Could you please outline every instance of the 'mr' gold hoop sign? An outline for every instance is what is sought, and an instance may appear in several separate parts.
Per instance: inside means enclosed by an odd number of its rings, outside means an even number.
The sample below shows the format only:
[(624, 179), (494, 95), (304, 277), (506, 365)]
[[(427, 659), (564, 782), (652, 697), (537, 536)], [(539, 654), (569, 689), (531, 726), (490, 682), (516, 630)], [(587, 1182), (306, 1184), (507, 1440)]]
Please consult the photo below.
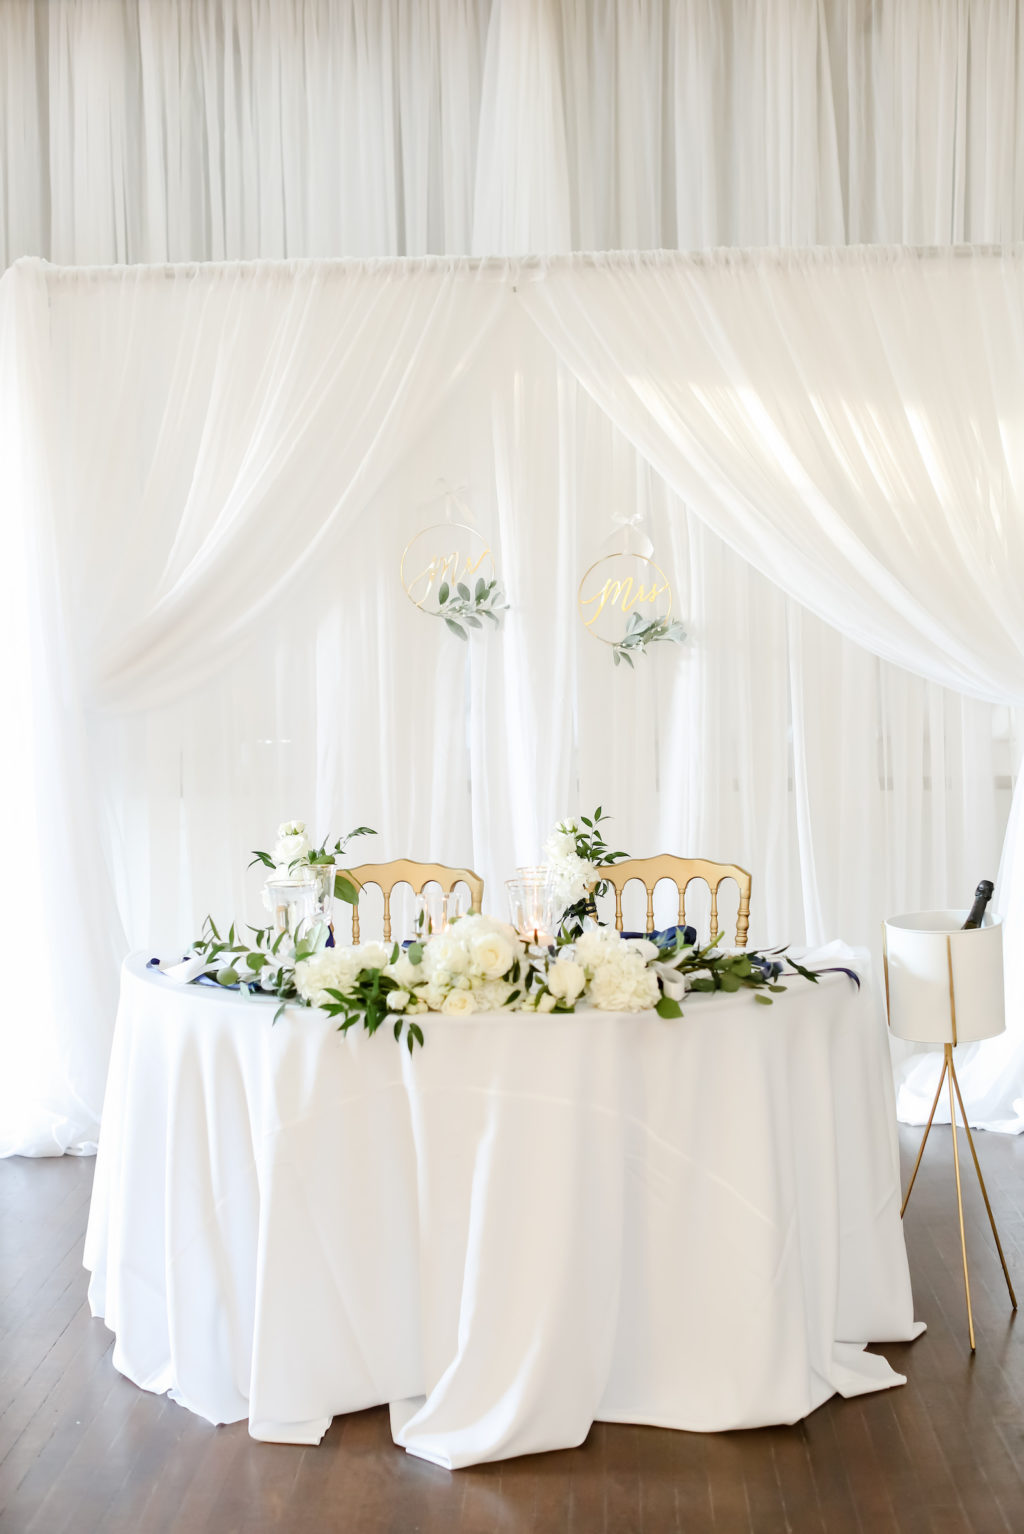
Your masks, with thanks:
[(613, 646), (620, 645), (630, 619), (638, 613), (647, 622), (670, 617), (672, 610), (672, 590), (668, 575), (651, 557), (626, 551), (605, 555), (589, 567), (580, 581), (577, 594), (578, 611), (584, 627), (603, 643)]
[(495, 578), (495, 566), (491, 549), (486, 539), (474, 528), (465, 523), (443, 522), (428, 527), (415, 534), (403, 551), (400, 570), (403, 589), (416, 607), (431, 613), (437, 613), (439, 608), (438, 591), (444, 585), (454, 590), (460, 582), (472, 588), (479, 579), (489, 582)]

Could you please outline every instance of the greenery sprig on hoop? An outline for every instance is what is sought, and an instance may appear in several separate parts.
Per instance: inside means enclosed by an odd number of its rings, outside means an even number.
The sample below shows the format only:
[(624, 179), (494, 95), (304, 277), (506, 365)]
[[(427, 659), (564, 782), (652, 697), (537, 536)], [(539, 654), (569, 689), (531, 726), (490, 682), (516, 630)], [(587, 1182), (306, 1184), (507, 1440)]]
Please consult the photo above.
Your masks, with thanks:
[[(343, 855), (349, 842), (358, 837), (378, 834), (371, 828), (361, 825), (335, 841), (333, 847), (329, 847), (330, 837), (326, 837), (318, 847), (310, 847), (306, 839), (304, 822), (298, 821), (284, 822), (279, 831), (279, 842), (275, 852), (283, 854), (279, 857), (262, 850), (253, 849), (253, 856), (248, 868), (259, 863), (276, 873), (283, 865), (292, 876), (301, 868), (334, 865), (337, 858)], [(358, 904), (359, 892), (355, 883), (342, 872), (337, 872), (334, 881), (334, 896), (351, 905)], [(294, 851), (294, 856), (284, 855)]]
[(480, 576), (472, 589), (465, 582), (457, 582), (451, 585), (446, 581), (439, 586), (437, 616), (443, 619), (450, 631), (464, 640), (468, 640), (467, 628), (483, 629), (482, 619), (486, 618), (496, 626), (500, 624), (499, 614), (509, 608), (503, 598), (504, 594), (497, 580), (486, 581)]
[(623, 662), (633, 669), (635, 656), (643, 655), (651, 644), (662, 642), (682, 644), (688, 635), (683, 623), (664, 617), (646, 620), (640, 612), (634, 612), (630, 617), (623, 635), (613, 646), (613, 661), (616, 666)]

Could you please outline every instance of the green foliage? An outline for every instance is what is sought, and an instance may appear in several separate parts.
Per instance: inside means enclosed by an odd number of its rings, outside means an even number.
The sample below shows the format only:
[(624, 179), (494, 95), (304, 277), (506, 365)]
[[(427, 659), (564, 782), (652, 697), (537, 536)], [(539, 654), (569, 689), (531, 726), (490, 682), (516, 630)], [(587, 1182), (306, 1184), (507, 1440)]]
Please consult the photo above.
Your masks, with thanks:
[(360, 972), (351, 990), (347, 994), (329, 987), (327, 993), (333, 1000), (322, 1005), (322, 1010), (330, 1017), (338, 1019), (338, 1031), (345, 1032), (360, 1023), (371, 1037), (386, 1020), (392, 1022), (394, 1039), (400, 1042), (404, 1036), (410, 1055), (417, 1043), (422, 1046), (425, 1041), (420, 1026), (404, 1010), (392, 1011), (388, 1005), (388, 995), (408, 989), (379, 969), (367, 969)]
[[(609, 866), (629, 856), (627, 852), (610, 850), (600, 826), (612, 818), (604, 813), (601, 805), (589, 816), (581, 816), (579, 822), (568, 821), (560, 823), (558, 829), (574, 836), (576, 856), (598, 867)], [(609, 886), (606, 880), (598, 880), (592, 890), (566, 908), (562, 915), (558, 937), (559, 945), (574, 941), (585, 929), (584, 924), (587, 917), (598, 922), (596, 898), (607, 893)]]
[(459, 582), (452, 586), (444, 581), (438, 589), (438, 606), (436, 616), (442, 618), (449, 631), (464, 641), (468, 640), (467, 629), (484, 629), (484, 618), (497, 627), (500, 623), (499, 614), (508, 608), (497, 580), (485, 581), (481, 576), (472, 589), (465, 583)]
[(648, 647), (654, 643), (665, 642), (681, 645), (687, 637), (685, 627), (679, 622), (670, 620), (666, 617), (645, 620), (641, 613), (635, 611), (629, 618), (624, 635), (613, 647), (613, 661), (616, 666), (623, 662), (634, 669), (634, 657), (645, 653)]

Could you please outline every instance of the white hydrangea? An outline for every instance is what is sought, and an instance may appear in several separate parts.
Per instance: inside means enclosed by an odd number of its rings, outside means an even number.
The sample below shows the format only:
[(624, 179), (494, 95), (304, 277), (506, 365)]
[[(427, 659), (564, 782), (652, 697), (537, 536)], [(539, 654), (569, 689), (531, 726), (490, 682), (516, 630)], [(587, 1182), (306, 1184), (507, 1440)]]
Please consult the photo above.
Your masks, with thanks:
[(637, 1011), (655, 1007), (660, 995), (658, 975), (647, 963), (658, 953), (657, 946), (645, 939), (623, 940), (618, 932), (610, 928), (599, 928), (582, 934), (573, 946), (573, 957), (583, 968), (589, 981), (588, 997), (597, 1009), (613, 1011)]
[(590, 983), (590, 996), (595, 1007), (600, 1010), (630, 1012), (654, 1008), (659, 1000), (660, 990), (657, 975), (642, 962), (620, 964), (607, 963), (596, 970)]
[(597, 866), (577, 855), (577, 835), (580, 828), (575, 818), (560, 821), (545, 843), (544, 848), (545, 865), (551, 875), (558, 898), (564, 908), (582, 898), (599, 877)]
[(358, 950), (352, 947), (326, 948), (306, 959), (299, 961), (295, 967), (295, 985), (300, 996), (314, 1006), (324, 1005), (334, 999), (327, 994), (329, 988), (348, 994), (351, 990), (363, 965), (360, 959)]
[(499, 978), (482, 982), (473, 987), (473, 993), (480, 1011), (495, 1011), (500, 1010), (506, 1006), (513, 992), (513, 986), (503, 979)]

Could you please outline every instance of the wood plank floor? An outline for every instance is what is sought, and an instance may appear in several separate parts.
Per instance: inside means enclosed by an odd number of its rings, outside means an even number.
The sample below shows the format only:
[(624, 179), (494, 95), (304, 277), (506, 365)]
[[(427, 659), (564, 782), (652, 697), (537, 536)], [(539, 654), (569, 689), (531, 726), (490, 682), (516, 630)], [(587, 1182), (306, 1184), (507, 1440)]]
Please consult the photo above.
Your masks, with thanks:
[[(707, 1436), (598, 1424), (581, 1448), (450, 1474), (394, 1448), (385, 1408), (338, 1419), (318, 1449), (256, 1444), (242, 1424), (214, 1429), (171, 1402), (140, 1391), (113, 1371), (110, 1333), (87, 1313), (81, 1255), (93, 1162), (74, 1159), (0, 1161), (0, 1531), (15, 1534), (219, 1534), (337, 1530), (362, 1534), (541, 1534), (697, 1534), (701, 1531), (897, 1534), (1024, 1534), (1024, 1321), (1014, 1323), (973, 1174), (968, 1179), (969, 1231), (979, 1350), (972, 1361), (968, 1352), (948, 1127), (934, 1132), (906, 1221), (918, 1314), (930, 1329), (916, 1344), (879, 1348), (909, 1380), (907, 1387), (850, 1401), (834, 1400), (794, 1427)], [(1015, 1284), (1024, 1299), (1024, 1140), (982, 1134), (979, 1150)], [(919, 1132), (903, 1130), (905, 1175)]]

